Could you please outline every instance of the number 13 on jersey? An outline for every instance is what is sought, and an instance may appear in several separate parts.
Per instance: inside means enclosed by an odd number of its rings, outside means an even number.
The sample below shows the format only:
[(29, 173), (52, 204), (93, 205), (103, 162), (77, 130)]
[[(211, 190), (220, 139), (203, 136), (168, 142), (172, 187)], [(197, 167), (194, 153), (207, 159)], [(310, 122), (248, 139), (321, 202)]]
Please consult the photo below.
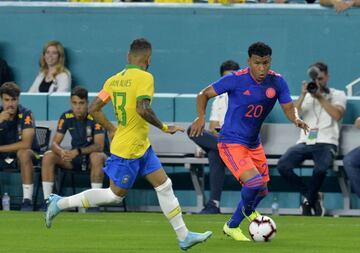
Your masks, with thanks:
[(126, 93), (124, 92), (113, 92), (114, 102), (114, 109), (118, 122), (119, 125), (126, 126), (127, 120), (125, 108), (126, 102)]

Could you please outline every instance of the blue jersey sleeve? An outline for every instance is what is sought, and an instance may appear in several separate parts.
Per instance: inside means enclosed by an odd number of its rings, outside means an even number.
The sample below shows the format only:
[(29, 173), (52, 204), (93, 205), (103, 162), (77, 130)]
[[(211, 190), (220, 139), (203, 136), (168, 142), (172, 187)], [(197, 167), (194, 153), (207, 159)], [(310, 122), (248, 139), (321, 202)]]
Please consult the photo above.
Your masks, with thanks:
[(23, 114), (22, 117), (21, 121), (22, 129), (33, 128), (35, 128), (35, 125), (32, 113), (30, 110), (27, 110), (22, 113)]
[(212, 85), (215, 91), (218, 95), (228, 92), (229, 92), (234, 89), (235, 89), (236, 85), (236, 76), (232, 73), (229, 74), (224, 76), (214, 83)]
[(289, 88), (287, 82), (281, 77), (279, 77), (279, 91), (278, 100), (280, 104), (286, 104), (292, 102), (292, 100)]

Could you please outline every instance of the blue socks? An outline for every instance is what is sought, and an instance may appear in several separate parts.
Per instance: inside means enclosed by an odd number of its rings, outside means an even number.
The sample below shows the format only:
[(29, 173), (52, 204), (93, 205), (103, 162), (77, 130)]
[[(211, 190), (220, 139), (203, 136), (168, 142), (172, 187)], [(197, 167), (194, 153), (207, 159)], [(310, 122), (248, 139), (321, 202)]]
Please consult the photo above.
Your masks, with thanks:
[(266, 196), (267, 192), (267, 187), (263, 186), (262, 178), (260, 174), (259, 174), (244, 182), (241, 192), (241, 200), (238, 205), (237, 208), (227, 224), (230, 228), (234, 228), (238, 227), (241, 222), (245, 217), (243, 211), (247, 216), (251, 214), (260, 201)]
[(267, 186), (262, 186), (259, 190), (259, 192), (255, 199), (253, 204), (253, 208), (251, 209), (255, 210), (258, 205), (264, 197), (268, 194), (268, 190)]

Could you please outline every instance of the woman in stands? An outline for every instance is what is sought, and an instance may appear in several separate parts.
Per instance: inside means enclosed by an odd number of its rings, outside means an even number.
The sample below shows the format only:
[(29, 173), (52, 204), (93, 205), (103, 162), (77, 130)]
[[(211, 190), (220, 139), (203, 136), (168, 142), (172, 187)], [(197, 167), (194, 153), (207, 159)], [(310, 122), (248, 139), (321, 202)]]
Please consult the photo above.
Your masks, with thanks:
[(28, 92), (66, 92), (70, 90), (71, 84), (71, 74), (69, 70), (64, 66), (65, 60), (64, 47), (60, 42), (56, 41), (50, 41), (45, 44), (40, 60), (40, 70)]

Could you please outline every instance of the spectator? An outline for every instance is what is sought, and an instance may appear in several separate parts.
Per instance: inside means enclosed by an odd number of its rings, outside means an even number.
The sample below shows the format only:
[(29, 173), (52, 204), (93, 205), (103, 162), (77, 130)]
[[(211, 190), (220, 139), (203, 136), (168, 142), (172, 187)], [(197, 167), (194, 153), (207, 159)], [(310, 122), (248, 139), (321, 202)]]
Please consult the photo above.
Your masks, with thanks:
[(327, 6), (333, 6), (338, 13), (342, 12), (354, 6), (359, 7), (360, 5), (360, 0), (320, 0), (320, 5)]
[[(201, 210), (200, 214), (215, 214), (220, 213), (220, 202), (221, 194), (224, 182), (224, 175), (226, 166), (220, 157), (217, 146), (218, 130), (222, 127), (227, 109), (228, 105), (228, 98), (227, 93), (225, 93), (216, 97), (213, 103), (211, 111), (210, 120), (209, 131), (204, 131), (203, 134), (197, 137), (189, 137), (206, 152), (209, 160), (210, 173), (209, 177), (210, 183), (210, 198), (205, 207)], [(228, 74), (240, 68), (238, 64), (231, 60), (223, 62), (220, 68), (220, 75), (223, 76)], [(187, 131), (188, 135), (189, 135), (191, 127)]]
[(23, 199), (21, 207), (21, 211), (32, 211), (33, 179), (33, 159), (35, 159), (35, 151), (40, 151), (35, 136), (35, 121), (30, 110), (20, 105), (19, 102), (20, 89), (14, 82), (5, 82), (0, 88), (0, 95), (2, 104), (0, 108), (0, 168), (16, 168), (18, 164), (20, 166), (23, 190)]
[(64, 49), (61, 43), (57, 41), (50, 41), (45, 44), (42, 55), (40, 59), (40, 70), (28, 92), (67, 92), (70, 90), (71, 82), (71, 75), (69, 70), (65, 66), (65, 56)]
[[(54, 180), (54, 172), (55, 166), (59, 166), (64, 169), (85, 170), (90, 167), (91, 188), (102, 188), (103, 176), (102, 168), (107, 157), (104, 152), (105, 132), (101, 125), (95, 122), (93, 118), (88, 113), (88, 91), (80, 87), (76, 87), (72, 90), (70, 98), (72, 109), (67, 111), (62, 114), (58, 122), (57, 131), (53, 138), (53, 142), (50, 150), (45, 153), (42, 163), (42, 174), (44, 198), (46, 200), (53, 190)], [(71, 136), (71, 149), (60, 146), (67, 131), (69, 131)]]
[[(309, 83), (303, 80), (301, 95), (295, 104), (301, 116), (309, 125), (311, 129), (308, 134), (300, 133), (300, 138), (295, 146), (291, 147), (287, 151), (280, 159), (278, 165), (278, 169), (281, 175), (304, 196), (304, 200), (302, 204), (302, 214), (308, 216), (312, 215), (312, 210), (316, 216), (323, 216), (325, 211), (320, 197), (318, 193), (325, 178), (327, 170), (332, 167), (334, 157), (337, 151), (337, 147), (339, 143), (339, 136), (341, 125), (340, 123), (346, 107), (346, 96), (344, 92), (336, 89), (328, 88), (327, 83), (329, 79), (328, 66), (324, 63), (318, 62), (310, 66), (308, 72), (313, 81)], [(299, 167), (305, 159), (312, 159), (315, 165), (309, 185), (307, 187), (300, 177), (294, 173), (293, 169)]]
[[(359, 157), (360, 153), (360, 147), (357, 147), (350, 152), (343, 158), (344, 168), (354, 191), (360, 199), (360, 161)], [(355, 127), (360, 129), (360, 117), (358, 117), (355, 122)]]
[(0, 58), (0, 88), (3, 83), (12, 81), (11, 74), (9, 66), (8, 66), (6, 61)]

